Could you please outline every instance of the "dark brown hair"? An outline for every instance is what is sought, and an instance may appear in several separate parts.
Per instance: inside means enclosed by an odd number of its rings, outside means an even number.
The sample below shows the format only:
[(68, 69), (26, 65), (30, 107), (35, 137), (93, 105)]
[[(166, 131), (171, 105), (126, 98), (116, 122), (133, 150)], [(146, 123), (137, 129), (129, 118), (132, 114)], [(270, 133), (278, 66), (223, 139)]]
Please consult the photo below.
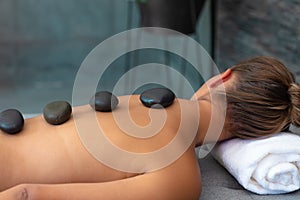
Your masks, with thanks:
[(228, 131), (237, 136), (243, 138), (255, 138), (270, 135), (288, 129), (291, 123), (297, 126), (300, 126), (300, 89), (299, 85), (295, 83), (295, 79), (292, 73), (279, 61), (271, 57), (261, 56), (239, 63), (231, 68), (234, 76), (235, 80), (231, 87), (226, 89), (227, 103), (227, 120), (226, 120)]

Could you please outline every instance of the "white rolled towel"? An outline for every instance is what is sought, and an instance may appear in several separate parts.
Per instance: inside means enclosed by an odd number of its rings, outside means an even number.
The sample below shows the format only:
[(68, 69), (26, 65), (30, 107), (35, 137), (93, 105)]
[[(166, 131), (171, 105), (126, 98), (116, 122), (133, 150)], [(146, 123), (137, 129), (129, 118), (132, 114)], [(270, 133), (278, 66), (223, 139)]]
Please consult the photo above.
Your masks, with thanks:
[(279, 194), (291, 192), (299, 189), (300, 185), (300, 136), (289, 133), (280, 133), (264, 139), (252, 140), (248, 140), (236, 138), (217, 144), (212, 152), (212, 154), (236, 179), (244, 188), (258, 194)]

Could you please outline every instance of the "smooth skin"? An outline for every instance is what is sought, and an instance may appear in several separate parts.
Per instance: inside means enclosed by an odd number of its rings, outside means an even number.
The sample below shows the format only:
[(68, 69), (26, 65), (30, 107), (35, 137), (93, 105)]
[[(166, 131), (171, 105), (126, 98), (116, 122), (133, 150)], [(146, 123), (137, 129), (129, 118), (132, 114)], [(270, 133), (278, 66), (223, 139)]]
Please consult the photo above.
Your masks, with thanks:
[[(145, 139), (137, 138), (125, 134), (123, 130), (119, 128), (112, 113), (95, 113), (99, 123), (104, 132), (105, 136), (117, 146), (127, 151), (141, 153), (155, 151), (167, 145), (178, 133), (181, 120), (181, 108), (190, 113), (187, 120), (189, 124), (184, 127), (185, 134), (189, 134), (192, 124), (199, 124), (197, 135), (182, 155), (174, 162), (160, 169), (152, 171), (144, 171), (136, 173), (117, 170), (100, 162), (89, 153), (80, 140), (73, 118), (61, 125), (55, 126), (49, 124), (40, 116), (26, 120), (23, 131), (16, 135), (10, 135), (0, 132), (0, 192), (0, 200), (30, 200), (41, 199), (46, 200), (65, 199), (80, 200), (84, 199), (127, 200), (153, 199), (160, 200), (198, 199), (201, 193), (201, 176), (194, 148), (204, 143), (204, 139), (209, 142), (221, 141), (234, 137), (224, 129), (218, 139), (206, 133), (210, 122), (211, 110), (210, 98), (208, 94), (208, 87), (217, 88), (224, 80), (228, 86), (232, 79), (231, 71), (228, 70), (220, 76), (214, 77), (200, 88), (195, 94), (192, 100), (176, 99), (172, 105), (165, 109), (158, 110), (154, 112), (165, 112), (167, 117), (163, 127), (158, 133), (151, 137)], [(142, 105), (137, 95), (119, 97), (119, 107), (129, 106), (130, 115), (133, 121), (140, 126), (145, 126), (151, 122), (149, 115), (149, 109)], [(73, 108), (73, 114), (85, 120), (86, 113), (94, 112), (90, 106), (87, 105)], [(199, 108), (200, 116), (194, 112), (196, 103)], [(128, 111), (116, 108), (115, 114)]]

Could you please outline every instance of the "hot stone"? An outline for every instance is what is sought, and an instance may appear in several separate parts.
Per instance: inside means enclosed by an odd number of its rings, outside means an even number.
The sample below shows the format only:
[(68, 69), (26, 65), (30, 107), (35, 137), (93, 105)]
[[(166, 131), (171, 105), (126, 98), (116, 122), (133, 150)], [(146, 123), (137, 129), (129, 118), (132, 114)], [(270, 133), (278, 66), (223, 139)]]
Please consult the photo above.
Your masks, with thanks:
[(46, 105), (43, 110), (43, 115), (45, 120), (50, 124), (54, 125), (58, 125), (63, 123), (69, 120), (70, 117), (72, 112), (72, 108), (70, 104), (68, 102), (64, 101), (55, 101)]
[(111, 92), (105, 91), (99, 91), (101, 92), (97, 92), (91, 99), (89, 103), (92, 108), (94, 108), (94, 110), (102, 112), (110, 112), (115, 109), (119, 102), (118, 98), (113, 94)]
[(166, 88), (155, 88), (144, 91), (140, 96), (140, 101), (147, 107), (156, 108), (160, 108), (164, 107), (165, 108), (171, 105), (173, 102), (175, 98), (175, 95), (170, 89)]
[(21, 131), (24, 125), (24, 119), (22, 115), (18, 110), (14, 109), (8, 109), (6, 110), (1, 112), (0, 115), (0, 129), (5, 132), (9, 134), (15, 134)]

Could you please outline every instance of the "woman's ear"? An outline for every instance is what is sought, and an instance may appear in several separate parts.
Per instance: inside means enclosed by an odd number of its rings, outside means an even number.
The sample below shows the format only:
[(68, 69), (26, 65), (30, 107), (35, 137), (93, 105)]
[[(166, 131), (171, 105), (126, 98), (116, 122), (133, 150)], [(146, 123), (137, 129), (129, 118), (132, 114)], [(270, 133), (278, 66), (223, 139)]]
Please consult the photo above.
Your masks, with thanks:
[(225, 72), (218, 76), (217, 77), (214, 81), (214, 82), (211, 83), (209, 87), (212, 88), (216, 87), (222, 83), (224, 83), (230, 79), (232, 74), (232, 72), (230, 68), (225, 71)]

